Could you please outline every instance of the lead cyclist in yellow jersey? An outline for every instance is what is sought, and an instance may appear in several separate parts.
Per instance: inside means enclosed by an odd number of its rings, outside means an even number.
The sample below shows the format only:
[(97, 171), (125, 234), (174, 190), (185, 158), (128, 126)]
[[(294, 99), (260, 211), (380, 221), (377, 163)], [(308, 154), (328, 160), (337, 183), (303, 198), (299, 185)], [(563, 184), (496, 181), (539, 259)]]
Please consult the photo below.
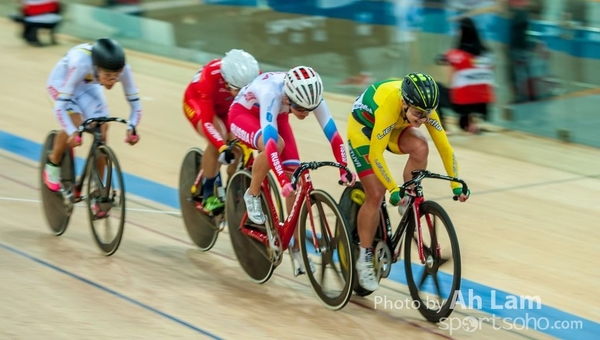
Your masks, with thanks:
[[(427, 139), (420, 128), (424, 123), (443, 161), (446, 172), (450, 176), (458, 177), (458, 165), (455, 155), (435, 110), (439, 103), (439, 87), (431, 76), (420, 73), (410, 73), (403, 79), (391, 79), (372, 84), (356, 99), (348, 123), (348, 132), (349, 152), (365, 192), (365, 201), (358, 212), (357, 225), (360, 242), (360, 254), (356, 265), (360, 285), (367, 290), (374, 291), (379, 287), (372, 263), (373, 240), (379, 220), (379, 208), (387, 189), (390, 193), (390, 202), (394, 207), (405, 203), (405, 199), (400, 196), (400, 191), (385, 162), (383, 155), (385, 150), (398, 154), (409, 154), (403, 173), (404, 182), (412, 179), (411, 171), (419, 169), (426, 169), (429, 151)], [(462, 194), (460, 184), (451, 182), (451, 187), (461, 202), (467, 201), (469, 193)]]

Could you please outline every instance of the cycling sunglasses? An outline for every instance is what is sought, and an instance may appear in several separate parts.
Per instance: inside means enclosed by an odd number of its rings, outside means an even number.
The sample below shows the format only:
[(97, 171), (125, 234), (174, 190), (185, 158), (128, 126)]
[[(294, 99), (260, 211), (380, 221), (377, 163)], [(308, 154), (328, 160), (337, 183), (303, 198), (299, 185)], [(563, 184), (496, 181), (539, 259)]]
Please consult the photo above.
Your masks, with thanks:
[(318, 105), (314, 108), (308, 109), (310, 108), (306, 108), (294, 102), (288, 97), (287, 97), (289, 101), (291, 107), (296, 110), (300, 112), (310, 112), (315, 110)]
[(414, 109), (412, 111), (411, 109), (411, 114), (415, 117), (419, 119), (423, 119), (428, 118), (431, 113), (434, 110), (431, 110), (427, 111), (420, 108), (414, 107), (416, 106), (412, 106), (410, 107)]
[(240, 91), (241, 89), (228, 83), (226, 83), (226, 86), (229, 91)]

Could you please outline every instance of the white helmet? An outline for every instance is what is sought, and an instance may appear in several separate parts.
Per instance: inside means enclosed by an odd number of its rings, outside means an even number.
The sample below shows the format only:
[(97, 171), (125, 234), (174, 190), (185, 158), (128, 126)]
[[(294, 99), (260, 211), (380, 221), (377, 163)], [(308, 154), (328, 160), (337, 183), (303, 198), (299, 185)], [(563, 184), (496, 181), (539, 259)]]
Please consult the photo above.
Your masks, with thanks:
[(319, 75), (312, 68), (304, 66), (297, 66), (287, 72), (284, 78), (284, 89), (285, 93), (292, 102), (302, 107), (312, 111), (321, 103), (323, 92), (323, 84)]
[(259, 75), (259, 65), (255, 58), (250, 54), (240, 49), (232, 49), (222, 58), (220, 70), (225, 81), (230, 85), (240, 89), (248, 84)]

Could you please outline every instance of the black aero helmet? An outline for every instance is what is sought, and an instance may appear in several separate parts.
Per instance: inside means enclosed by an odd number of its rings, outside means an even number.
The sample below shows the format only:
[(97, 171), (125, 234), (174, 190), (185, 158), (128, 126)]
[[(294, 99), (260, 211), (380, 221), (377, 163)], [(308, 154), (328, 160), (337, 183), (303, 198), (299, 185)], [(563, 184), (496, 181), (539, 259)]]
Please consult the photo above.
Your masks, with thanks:
[(109, 71), (120, 71), (125, 65), (125, 54), (123, 49), (119, 43), (112, 39), (108, 38), (100, 38), (94, 42), (91, 53), (93, 65), (99, 68)]
[(421, 73), (409, 73), (403, 80), (401, 88), (401, 94), (405, 103), (425, 111), (430, 112), (438, 107), (439, 103), (439, 89), (437, 84), (431, 76)]

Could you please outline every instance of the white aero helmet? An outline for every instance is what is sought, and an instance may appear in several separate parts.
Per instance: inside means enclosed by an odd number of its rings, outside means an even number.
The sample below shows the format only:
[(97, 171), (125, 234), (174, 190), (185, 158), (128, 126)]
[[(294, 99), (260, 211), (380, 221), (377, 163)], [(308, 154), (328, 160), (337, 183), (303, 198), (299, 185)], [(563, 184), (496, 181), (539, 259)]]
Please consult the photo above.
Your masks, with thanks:
[(250, 54), (240, 49), (231, 49), (221, 60), (221, 64), (220, 71), (225, 81), (230, 85), (240, 89), (248, 84), (259, 75), (259, 66), (257, 60)]
[(323, 88), (323, 84), (319, 75), (312, 68), (304, 66), (298, 66), (289, 70), (284, 77), (284, 90), (290, 101), (295, 104), (311, 111), (315, 109), (322, 102)]

